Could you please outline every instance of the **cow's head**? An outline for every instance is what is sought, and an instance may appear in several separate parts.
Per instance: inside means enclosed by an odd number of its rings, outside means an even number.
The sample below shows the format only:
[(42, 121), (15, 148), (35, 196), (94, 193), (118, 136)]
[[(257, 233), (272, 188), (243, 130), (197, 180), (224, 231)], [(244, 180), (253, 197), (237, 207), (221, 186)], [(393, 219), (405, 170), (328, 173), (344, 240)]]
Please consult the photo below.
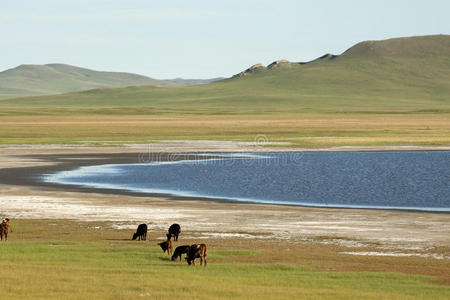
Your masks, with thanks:
[(162, 243), (158, 243), (158, 244), (162, 249), (164, 252), (168, 249), (168, 243), (166, 242), (160, 242)]
[(189, 266), (190, 265), (192, 264), (192, 259), (191, 261), (190, 257), (185, 257), (186, 260)]
[(133, 234), (132, 240), (136, 240), (137, 236), (138, 236), (137, 232)]

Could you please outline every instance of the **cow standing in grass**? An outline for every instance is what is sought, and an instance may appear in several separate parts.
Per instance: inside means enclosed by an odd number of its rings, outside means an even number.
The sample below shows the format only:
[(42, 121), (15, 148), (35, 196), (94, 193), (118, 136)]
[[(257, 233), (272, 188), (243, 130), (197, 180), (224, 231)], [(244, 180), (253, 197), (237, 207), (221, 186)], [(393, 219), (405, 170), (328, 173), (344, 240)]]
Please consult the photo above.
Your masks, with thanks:
[(133, 235), (132, 240), (137, 240), (135, 239), (139, 238), (139, 240), (146, 240), (146, 236), (147, 234), (148, 228), (146, 224), (140, 224), (137, 228), (136, 232)]
[(187, 254), (189, 250), (190, 246), (188, 245), (177, 246), (171, 259), (173, 261), (177, 259), (179, 257), (180, 262), (181, 262), (182, 256), (182, 254)]
[(206, 259), (207, 255), (207, 248), (205, 244), (195, 244), (189, 247), (186, 259), (188, 263), (188, 265), (195, 265), (195, 260), (196, 258), (200, 258), (200, 265), (202, 265), (204, 261), (204, 265), (206, 268), (207, 263)]
[(171, 255), (173, 250), (172, 241), (169, 239), (171, 239), (171, 235), (169, 234), (167, 234), (167, 240), (163, 242), (157, 244), (160, 246), (164, 253), (167, 251), (168, 254)]
[(181, 229), (180, 225), (175, 223), (170, 226), (168, 232), (169, 235), (174, 237), (174, 241), (177, 241), (178, 239), (178, 237), (181, 231)]
[(0, 225), (0, 240), (3, 240), (3, 237), (5, 237), (5, 241), (7, 241), (8, 237), (9, 228), (10, 226), (10, 222), (9, 218), (5, 218)]

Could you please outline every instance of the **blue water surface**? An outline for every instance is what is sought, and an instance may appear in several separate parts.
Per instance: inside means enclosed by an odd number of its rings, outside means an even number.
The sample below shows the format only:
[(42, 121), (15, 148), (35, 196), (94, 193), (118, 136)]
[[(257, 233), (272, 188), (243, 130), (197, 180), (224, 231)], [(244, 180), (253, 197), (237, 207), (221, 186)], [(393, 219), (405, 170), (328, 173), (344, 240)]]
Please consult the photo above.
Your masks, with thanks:
[(252, 202), (327, 207), (377, 208), (394, 209), (411, 209), (450, 212), (450, 152), (438, 151), (429, 152), (311, 152), (243, 154), (223, 154), (218, 158), (209, 158), (203, 155), (194, 160), (113, 165), (90, 166), (43, 176), (46, 182), (77, 185), (94, 188), (120, 189), (136, 192), (162, 194), (187, 197), (200, 197)]

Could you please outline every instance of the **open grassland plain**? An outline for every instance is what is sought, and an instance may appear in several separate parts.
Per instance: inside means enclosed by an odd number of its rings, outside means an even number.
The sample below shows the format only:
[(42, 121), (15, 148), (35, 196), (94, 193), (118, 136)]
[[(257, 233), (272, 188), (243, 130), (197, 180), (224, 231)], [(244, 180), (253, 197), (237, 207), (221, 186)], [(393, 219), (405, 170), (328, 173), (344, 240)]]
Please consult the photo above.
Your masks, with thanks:
[(282, 115), (278, 114), (264, 115), (168, 115), (164, 116), (153, 115), (39, 116), (0, 116), (0, 144), (78, 144), (98, 146), (139, 143), (143, 144), (167, 140), (212, 140), (246, 142), (252, 142), (256, 137), (263, 134), (269, 147), (271, 142), (290, 148), (308, 148), (338, 146), (420, 145), (439, 146), (450, 145), (450, 114), (306, 114), (287, 114)]
[[(113, 222), (85, 222), (65, 220), (14, 220), (9, 241), (0, 245), (0, 276), (2, 284), (2, 298), (27, 299), (70, 299), (93, 298), (126, 299), (144, 297), (156, 299), (178, 298), (215, 299), (300, 299), (447, 299), (450, 295), (449, 276), (450, 264), (448, 260), (437, 260), (428, 258), (382, 257), (360, 257), (338, 254), (347, 247), (283, 241), (266, 241), (236, 238), (212, 238), (202, 241), (208, 245), (208, 266), (204, 268), (198, 265), (189, 267), (185, 262), (172, 262), (156, 245), (164, 233), (150, 228), (147, 241), (130, 241), (133, 229), (116, 229)], [(175, 245), (199, 242), (183, 235)]]

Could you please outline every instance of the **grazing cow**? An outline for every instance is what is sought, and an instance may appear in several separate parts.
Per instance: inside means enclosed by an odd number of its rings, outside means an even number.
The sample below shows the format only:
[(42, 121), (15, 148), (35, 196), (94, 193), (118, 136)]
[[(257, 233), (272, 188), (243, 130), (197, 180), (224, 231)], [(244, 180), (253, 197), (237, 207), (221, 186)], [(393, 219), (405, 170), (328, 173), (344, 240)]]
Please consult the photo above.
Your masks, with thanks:
[(169, 228), (169, 230), (168, 231), (170, 236), (173, 236), (175, 241), (179, 240), (178, 239), (178, 237), (181, 231), (181, 228), (179, 224), (172, 224)]
[(188, 245), (177, 246), (171, 259), (173, 261), (177, 259), (179, 257), (180, 262), (181, 262), (182, 254), (187, 254), (189, 250), (190, 246)]
[(196, 258), (200, 258), (200, 265), (202, 265), (204, 260), (204, 265), (206, 268), (207, 263), (206, 259), (207, 255), (207, 248), (205, 244), (194, 244), (189, 248), (186, 259), (188, 263), (188, 265), (192, 265), (191, 264), (195, 265), (195, 260)]
[(132, 240), (136, 240), (136, 238), (139, 238), (139, 240), (146, 240), (146, 237), (148, 228), (146, 224), (140, 224), (137, 228), (136, 232), (133, 235)]
[(167, 251), (168, 255), (171, 255), (173, 250), (172, 241), (170, 240), (170, 236), (171, 235), (167, 234), (167, 240), (163, 242), (157, 244), (162, 248), (162, 249), (164, 253)]
[(5, 237), (5, 241), (7, 241), (8, 234), (10, 225), (10, 221), (9, 218), (5, 218), (0, 225), (0, 240), (3, 240), (3, 237)]

